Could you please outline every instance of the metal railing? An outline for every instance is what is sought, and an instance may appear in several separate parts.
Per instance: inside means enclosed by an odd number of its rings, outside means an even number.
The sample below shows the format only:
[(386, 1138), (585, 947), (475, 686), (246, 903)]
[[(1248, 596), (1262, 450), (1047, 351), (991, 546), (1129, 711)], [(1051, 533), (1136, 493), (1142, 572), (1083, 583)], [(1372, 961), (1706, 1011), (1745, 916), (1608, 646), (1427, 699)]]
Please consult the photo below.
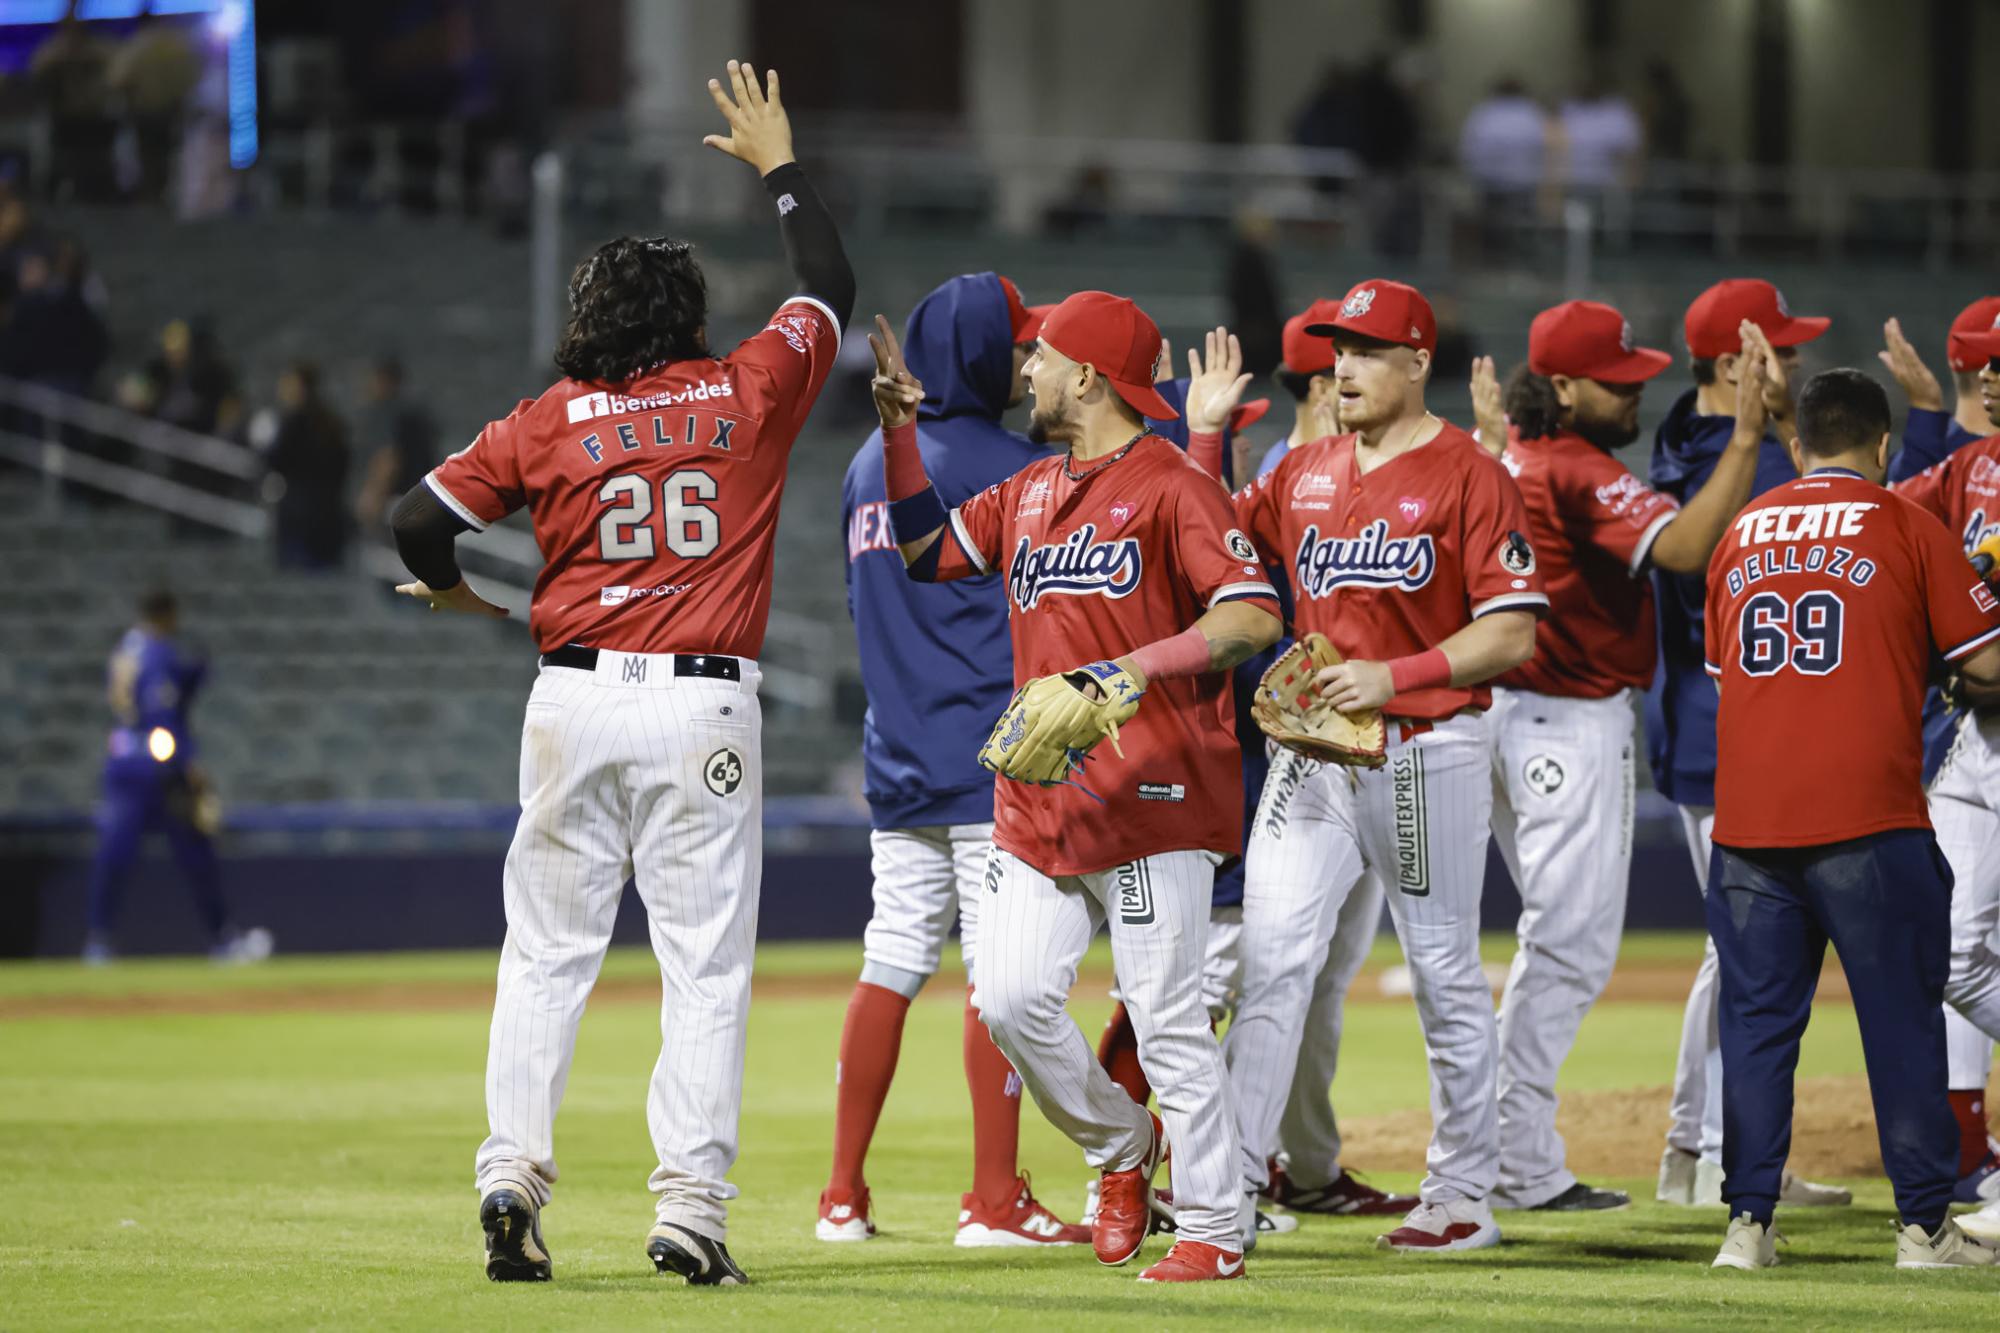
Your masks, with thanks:
[[(245, 539), (266, 539), (271, 533), (271, 511), (261, 501), (239, 497), (254, 492), (268, 473), (263, 458), (246, 448), (48, 387), (0, 376), (0, 459), (41, 475), (48, 504), (58, 505), (64, 485), (81, 486)], [(834, 630), (808, 617), (776, 610), (771, 614), (762, 669), (765, 692), (777, 702), (813, 712), (831, 709), (834, 688), (824, 669), (834, 655)], [(487, 597), (525, 612), (544, 559), (531, 532), (517, 526), (497, 525), (461, 538), (460, 552)], [(377, 542), (362, 542), (358, 553), (359, 570), (370, 578), (403, 582), (410, 576), (393, 550)]]

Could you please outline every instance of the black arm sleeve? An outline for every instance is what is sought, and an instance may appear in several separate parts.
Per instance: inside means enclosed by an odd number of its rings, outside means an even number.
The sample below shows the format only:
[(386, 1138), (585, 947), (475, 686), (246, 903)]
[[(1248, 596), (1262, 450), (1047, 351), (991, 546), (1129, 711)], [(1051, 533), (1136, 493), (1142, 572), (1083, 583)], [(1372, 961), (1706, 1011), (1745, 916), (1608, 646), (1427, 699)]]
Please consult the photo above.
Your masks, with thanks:
[(456, 538), (462, 532), (471, 530), (470, 526), (437, 499), (426, 484), (420, 481), (408, 491), (393, 512), (390, 525), (400, 557), (411, 573), (434, 591), (442, 591), (456, 586), (463, 580), (454, 549)]
[(800, 294), (810, 295), (828, 304), (844, 328), (851, 317), (856, 297), (855, 278), (831, 216), (800, 166), (795, 161), (778, 167), (762, 179), (779, 210), (779, 225), (789, 264), (798, 281)]

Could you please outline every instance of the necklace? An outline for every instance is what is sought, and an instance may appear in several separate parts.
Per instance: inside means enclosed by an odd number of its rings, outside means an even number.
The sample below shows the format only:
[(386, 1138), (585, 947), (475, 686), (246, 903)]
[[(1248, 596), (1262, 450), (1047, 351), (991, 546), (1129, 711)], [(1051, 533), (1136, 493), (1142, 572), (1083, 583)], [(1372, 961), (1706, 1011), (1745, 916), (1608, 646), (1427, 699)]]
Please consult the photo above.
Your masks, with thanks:
[[(1404, 448), (1404, 452), (1407, 452), (1416, 435), (1421, 432), (1430, 421), (1434, 420), (1434, 415), (1427, 410), (1422, 418), (1417, 421), (1406, 437)], [(1378, 456), (1386, 447), (1386, 439), (1375, 447)]]
[(1072, 457), (1065, 453), (1063, 465), (1065, 474), (1071, 481), (1080, 481), (1122, 458), (1134, 445), (1151, 433), (1150, 428), (1142, 427), (1137, 433), (1112, 454), (1093, 464), (1081, 473), (1075, 471), (1072, 465)]

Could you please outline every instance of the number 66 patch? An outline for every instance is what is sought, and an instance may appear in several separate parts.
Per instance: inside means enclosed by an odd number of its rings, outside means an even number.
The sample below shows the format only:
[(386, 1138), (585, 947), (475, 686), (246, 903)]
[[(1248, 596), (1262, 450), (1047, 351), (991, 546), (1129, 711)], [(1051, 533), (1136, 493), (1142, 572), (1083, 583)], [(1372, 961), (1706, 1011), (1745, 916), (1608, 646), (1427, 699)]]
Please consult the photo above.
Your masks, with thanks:
[(741, 784), (744, 776), (744, 765), (740, 756), (733, 748), (725, 747), (711, 754), (704, 762), (703, 775), (706, 786), (716, 795), (726, 797), (733, 794)]

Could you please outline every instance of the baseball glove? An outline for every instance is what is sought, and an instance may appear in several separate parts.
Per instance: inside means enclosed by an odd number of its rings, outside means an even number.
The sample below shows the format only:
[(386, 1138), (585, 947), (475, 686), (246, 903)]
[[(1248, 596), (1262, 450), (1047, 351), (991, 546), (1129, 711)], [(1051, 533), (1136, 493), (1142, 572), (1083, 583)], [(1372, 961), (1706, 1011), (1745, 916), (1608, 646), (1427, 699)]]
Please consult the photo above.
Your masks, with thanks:
[(1281, 745), (1319, 761), (1377, 769), (1386, 763), (1386, 731), (1381, 713), (1373, 708), (1360, 713), (1343, 713), (1319, 697), (1316, 682), (1318, 672), (1343, 660), (1325, 637), (1315, 631), (1302, 637), (1267, 670), (1260, 681), (1251, 711), (1261, 730)]
[[(1100, 740), (1108, 738), (1122, 759), (1117, 728), (1136, 713), (1143, 690), (1131, 675), (1111, 661), (1100, 661), (1060, 674), (1037, 677), (1019, 689), (994, 726), (978, 757), (982, 766), (1014, 780), (1046, 786), (1065, 782)], [(1094, 681), (1100, 696), (1094, 700), (1085, 694), (1084, 686)]]

